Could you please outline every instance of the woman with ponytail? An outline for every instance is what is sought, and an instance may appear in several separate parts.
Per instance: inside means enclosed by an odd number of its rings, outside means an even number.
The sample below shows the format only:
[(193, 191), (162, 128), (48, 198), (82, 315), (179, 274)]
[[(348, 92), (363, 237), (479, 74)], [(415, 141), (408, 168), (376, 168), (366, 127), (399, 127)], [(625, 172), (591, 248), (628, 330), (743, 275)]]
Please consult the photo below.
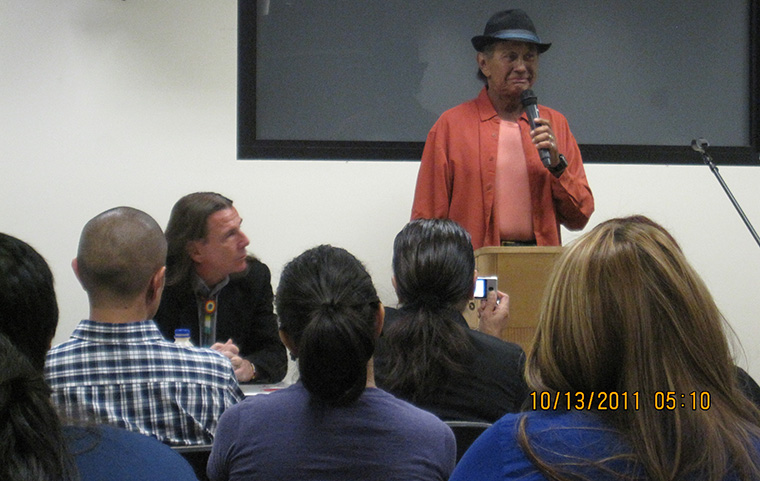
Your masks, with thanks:
[(276, 297), (281, 339), (298, 362), (301, 380), (289, 388), (266, 395), (254, 396), (226, 411), (220, 419), (208, 467), (208, 475), (213, 481), (254, 479), (260, 480), (446, 480), (453, 469), (455, 461), (455, 441), (451, 430), (434, 416), (396, 398), (375, 386), (372, 360), (377, 338), (383, 327), (384, 311), (370, 277), (363, 265), (345, 249), (323, 245), (304, 252), (286, 265), (281, 275)]
[[(394, 243), (393, 262), (394, 283), (401, 308), (388, 318), (378, 349), (376, 364), (379, 385), (393, 394), (437, 415), (442, 419), (493, 422), (508, 412), (517, 412), (528, 394), (523, 375), (524, 352), (519, 346), (469, 328), (462, 313), (473, 297), (476, 273), (474, 256), (469, 234), (456, 222), (446, 219), (419, 219), (411, 222), (397, 235)], [(508, 316), (508, 297), (499, 292), (499, 305), (495, 294), (481, 304), (481, 316)]]

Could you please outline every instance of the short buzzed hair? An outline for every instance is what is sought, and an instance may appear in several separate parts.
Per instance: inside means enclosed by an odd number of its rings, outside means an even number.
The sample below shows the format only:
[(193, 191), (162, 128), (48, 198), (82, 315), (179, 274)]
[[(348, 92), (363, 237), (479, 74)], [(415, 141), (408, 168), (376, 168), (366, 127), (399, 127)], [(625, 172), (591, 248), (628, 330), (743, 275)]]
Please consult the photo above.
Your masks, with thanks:
[(80, 280), (93, 305), (110, 300), (132, 300), (147, 288), (151, 278), (166, 262), (167, 244), (161, 228), (153, 218), (144, 212), (130, 207), (118, 207), (105, 211), (92, 219), (84, 226), (80, 239), (77, 256), (77, 263)]

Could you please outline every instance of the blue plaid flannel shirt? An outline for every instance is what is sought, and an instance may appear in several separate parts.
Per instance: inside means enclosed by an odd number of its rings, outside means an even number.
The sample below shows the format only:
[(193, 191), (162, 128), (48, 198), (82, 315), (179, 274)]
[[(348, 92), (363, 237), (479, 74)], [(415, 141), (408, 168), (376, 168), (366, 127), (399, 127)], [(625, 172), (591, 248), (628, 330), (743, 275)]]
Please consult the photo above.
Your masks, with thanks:
[(212, 442), (218, 419), (224, 410), (244, 398), (229, 360), (221, 354), (210, 349), (181, 347), (164, 339), (153, 320), (123, 324), (113, 324), (82, 320), (69, 340), (51, 349), (47, 355), (45, 376), (52, 390), (52, 400), (67, 417), (88, 421), (102, 422), (154, 437), (167, 444), (174, 445), (208, 444)]

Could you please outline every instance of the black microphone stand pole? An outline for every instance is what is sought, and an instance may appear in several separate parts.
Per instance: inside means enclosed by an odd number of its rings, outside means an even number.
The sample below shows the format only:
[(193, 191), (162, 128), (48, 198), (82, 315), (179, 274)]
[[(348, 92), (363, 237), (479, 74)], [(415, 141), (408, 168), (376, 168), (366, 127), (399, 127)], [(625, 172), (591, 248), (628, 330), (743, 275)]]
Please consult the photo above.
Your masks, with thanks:
[(710, 145), (703, 139), (702, 139), (692, 141), (692, 148), (696, 151), (700, 153), (704, 162), (714, 174), (737, 211), (759, 247), (760, 245), (760, 238), (747, 217), (719, 172), (710, 155), (706, 152), (705, 147)]

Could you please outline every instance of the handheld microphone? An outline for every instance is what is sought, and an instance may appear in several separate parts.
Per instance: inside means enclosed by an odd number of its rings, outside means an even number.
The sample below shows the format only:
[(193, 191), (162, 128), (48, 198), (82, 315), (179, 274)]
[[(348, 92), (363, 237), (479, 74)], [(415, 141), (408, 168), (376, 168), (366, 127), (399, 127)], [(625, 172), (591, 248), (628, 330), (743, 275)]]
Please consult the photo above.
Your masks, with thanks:
[[(537, 102), (537, 97), (531, 89), (526, 89), (521, 94), (521, 101), (526, 113), (532, 129), (536, 128), (535, 119), (539, 117)], [(538, 149), (540, 158), (544, 166), (547, 168), (551, 168), (551, 157), (549, 149), (543, 149)]]

